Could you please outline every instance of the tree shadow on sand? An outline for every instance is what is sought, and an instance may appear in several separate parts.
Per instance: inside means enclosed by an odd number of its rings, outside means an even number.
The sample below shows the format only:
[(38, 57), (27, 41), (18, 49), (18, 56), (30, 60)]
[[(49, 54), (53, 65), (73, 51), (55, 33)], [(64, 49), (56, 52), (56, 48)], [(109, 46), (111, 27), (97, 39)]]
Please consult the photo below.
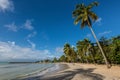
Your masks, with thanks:
[(92, 72), (96, 69), (94, 68), (90, 68), (88, 69), (76, 69), (72, 71), (66, 71), (62, 72), (59, 74), (54, 75), (50, 76), (48, 74), (48, 77), (44, 77), (47, 75), (40, 76), (36, 76), (23, 79), (19, 79), (22, 80), (71, 80), (77, 73), (79, 75), (81, 79), (78, 80), (103, 80), (105, 77), (99, 74), (93, 73)]

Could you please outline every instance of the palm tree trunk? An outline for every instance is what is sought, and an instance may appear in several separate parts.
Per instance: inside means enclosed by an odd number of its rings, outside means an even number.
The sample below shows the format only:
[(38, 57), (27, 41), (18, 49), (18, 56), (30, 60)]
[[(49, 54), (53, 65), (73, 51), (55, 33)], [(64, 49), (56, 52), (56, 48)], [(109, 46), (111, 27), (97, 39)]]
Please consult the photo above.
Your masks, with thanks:
[(99, 47), (104, 59), (108, 69), (109, 68), (111, 67), (105, 55), (105, 53), (104, 53), (102, 48), (94, 32), (92, 28), (93, 27), (89, 27), (96, 41), (98, 45), (98, 47)]

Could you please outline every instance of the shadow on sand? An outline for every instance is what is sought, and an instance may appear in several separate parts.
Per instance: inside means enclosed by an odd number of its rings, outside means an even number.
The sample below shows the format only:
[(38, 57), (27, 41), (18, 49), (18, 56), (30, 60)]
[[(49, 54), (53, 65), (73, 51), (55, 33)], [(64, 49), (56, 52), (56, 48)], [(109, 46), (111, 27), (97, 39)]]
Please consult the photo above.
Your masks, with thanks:
[(94, 68), (90, 68), (88, 69), (76, 69), (73, 71), (66, 71), (62, 72), (59, 74), (54, 75), (50, 76), (48, 74), (47, 78), (46, 75), (40, 76), (29, 77), (24, 79), (20, 79), (23, 80), (71, 80), (77, 73), (79, 77), (80, 76), (81, 79), (76, 79), (79, 80), (103, 80), (105, 77), (99, 74), (93, 73), (92, 72), (96, 69)]

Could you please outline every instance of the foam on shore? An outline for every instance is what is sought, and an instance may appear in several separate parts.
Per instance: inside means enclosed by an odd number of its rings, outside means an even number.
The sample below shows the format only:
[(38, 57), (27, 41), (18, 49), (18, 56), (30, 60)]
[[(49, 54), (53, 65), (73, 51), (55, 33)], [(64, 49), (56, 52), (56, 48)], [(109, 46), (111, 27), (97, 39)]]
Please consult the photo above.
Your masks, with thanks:
[[(46, 77), (51, 74), (55, 74), (55, 73), (65, 69), (67, 68), (67, 65), (62, 64), (62, 65), (58, 63), (59, 64), (55, 64), (55, 65), (44, 69), (40, 71), (32, 72), (34, 73), (27, 74), (23, 76), (20, 76), (16, 78), (18, 80), (26, 80), (39, 79), (42, 77)], [(14, 79), (14, 80), (15, 80), (16, 79)]]

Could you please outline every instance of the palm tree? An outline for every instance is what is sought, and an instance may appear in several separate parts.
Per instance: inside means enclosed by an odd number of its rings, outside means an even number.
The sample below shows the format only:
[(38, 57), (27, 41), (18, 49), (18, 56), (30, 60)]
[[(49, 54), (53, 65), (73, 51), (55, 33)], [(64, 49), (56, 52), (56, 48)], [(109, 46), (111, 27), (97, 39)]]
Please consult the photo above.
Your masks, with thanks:
[(72, 53), (73, 55), (70, 44), (68, 43), (67, 42), (64, 46), (64, 49), (63, 49), (66, 56), (68, 62), (72, 62), (72, 56), (73, 58)]
[(87, 52), (87, 48), (88, 44), (87, 41), (89, 40), (85, 39), (82, 41), (78, 41), (77, 44), (78, 54), (81, 56), (79, 56), (82, 60), (82, 58), (85, 59), (86, 62), (89, 63), (86, 55), (88, 54), (86, 54)]
[(94, 56), (95, 58), (94, 53), (95, 55), (94, 45), (92, 42), (91, 44), (89, 40), (88, 50), (92, 58), (93, 63), (96, 64), (95, 60)]
[(77, 57), (77, 55), (74, 47), (71, 47), (70, 44), (69, 45), (68, 43), (64, 45), (64, 49), (63, 49), (66, 57), (69, 63), (70, 62), (75, 62)]
[(58, 59), (62, 62), (65, 62), (66, 60), (66, 59), (65, 55), (63, 55)]
[(106, 64), (108, 68), (110, 67), (107, 59), (100, 44), (92, 28), (92, 21), (96, 21), (98, 18), (96, 14), (91, 10), (94, 6), (98, 6), (98, 2), (94, 2), (86, 6), (85, 4), (84, 6), (84, 3), (76, 5), (76, 8), (73, 12), (73, 17), (75, 17), (76, 18), (74, 22), (75, 24), (79, 24), (77, 23), (81, 22), (81, 28), (85, 28), (83, 27), (88, 26), (90, 29), (93, 35), (96, 40), (97, 43), (104, 58)]

